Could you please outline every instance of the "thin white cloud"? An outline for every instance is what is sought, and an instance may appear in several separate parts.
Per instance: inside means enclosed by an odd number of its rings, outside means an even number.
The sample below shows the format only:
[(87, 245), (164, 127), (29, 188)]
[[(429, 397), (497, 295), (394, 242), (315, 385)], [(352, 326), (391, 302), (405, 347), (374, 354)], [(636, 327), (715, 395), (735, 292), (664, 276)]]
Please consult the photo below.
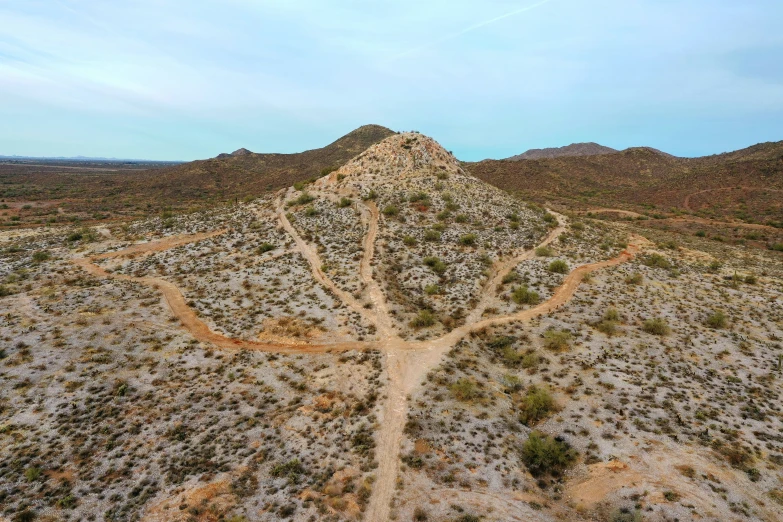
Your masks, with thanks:
[(394, 61), (402, 58), (439, 45), (443, 43), (460, 37), (466, 34), (495, 23), (504, 19), (512, 17), (537, 8), (550, 2), (553, 0), (542, 0), (540, 2), (517, 9), (495, 17), (478, 23), (468, 27), (458, 32), (445, 36), (441, 38), (410, 49), (397, 54), (387, 61)]

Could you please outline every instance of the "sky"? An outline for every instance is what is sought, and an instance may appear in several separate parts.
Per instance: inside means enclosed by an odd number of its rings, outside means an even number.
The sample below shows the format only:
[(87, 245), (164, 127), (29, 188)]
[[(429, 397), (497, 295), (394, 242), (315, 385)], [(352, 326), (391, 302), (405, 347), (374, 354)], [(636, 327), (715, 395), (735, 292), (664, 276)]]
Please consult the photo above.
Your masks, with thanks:
[(431, 136), (464, 161), (507, 157), (529, 149), (593, 141), (612, 147), (651, 146), (679, 156), (699, 156), (742, 148), (758, 142), (783, 140), (783, 3), (779, 0), (394, 0), (0, 0), (0, 155), (89, 156), (167, 160), (197, 160), (244, 147), (257, 152), (294, 152), (324, 146), (359, 126), (373, 122), (399, 131), (416, 130)]

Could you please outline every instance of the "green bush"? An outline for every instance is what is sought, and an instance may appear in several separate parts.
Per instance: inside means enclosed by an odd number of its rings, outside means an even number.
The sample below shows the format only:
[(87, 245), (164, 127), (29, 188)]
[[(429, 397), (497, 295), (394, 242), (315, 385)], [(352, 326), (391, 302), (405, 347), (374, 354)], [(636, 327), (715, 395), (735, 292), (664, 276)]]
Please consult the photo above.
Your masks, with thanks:
[(469, 220), (468, 216), (464, 214), (459, 214), (455, 217), (455, 221), (458, 223), (467, 223)]
[(450, 385), (450, 389), (452, 393), (457, 400), (465, 402), (470, 401), (476, 398), (480, 395), (479, 389), (477, 385), (473, 380), (466, 378), (462, 378)]
[(536, 247), (535, 252), (536, 256), (543, 257), (549, 257), (553, 256), (555, 252), (554, 251), (551, 247), (547, 246), (542, 246), (537, 248)]
[(783, 243), (777, 243), (770, 245), (770, 249), (774, 251), (783, 252)]
[[(538, 303), (540, 299), (540, 297), (538, 293), (529, 289), (526, 284), (521, 286), (517, 287), (512, 291), (511, 296), (512, 300), (517, 304), (525, 304), (534, 305)], [(504, 280), (505, 283), (505, 277)]]
[(284, 477), (288, 478), (289, 483), (294, 484), (298, 482), (299, 476), (306, 471), (298, 459), (293, 459), (287, 462), (279, 464), (273, 467), (270, 473), (272, 477), (279, 478)]
[(514, 271), (511, 271), (502, 278), (502, 283), (504, 284), (508, 284), (510, 283), (519, 281), (521, 279), (518, 273)]
[(49, 252), (44, 250), (40, 250), (42, 251), (37, 251), (33, 253), (32, 258), (33, 261), (37, 263), (43, 262), (48, 260), (52, 257), (51, 256)]
[(442, 240), (441, 239), (441, 233), (435, 230), (427, 230), (425, 233), (424, 240), (434, 242)]
[(393, 205), (387, 205), (382, 211), (385, 216), (389, 217), (393, 217), (398, 215), (399, 213), (399, 208)]
[(323, 168), (320, 172), (321, 176), (325, 176), (337, 170), (338, 170), (339, 167), (335, 166), (330, 166)]
[(319, 214), (319, 212), (316, 208), (311, 205), (306, 208), (304, 212), (305, 216), (309, 217), (313, 217)]
[(673, 268), (671, 262), (663, 256), (656, 253), (652, 253), (642, 259), (642, 263), (650, 267), (665, 269)]
[(407, 235), (403, 237), (403, 243), (407, 246), (414, 246), (418, 243), (417, 242), (415, 238), (409, 235)]
[(427, 310), (421, 310), (415, 318), (410, 322), (410, 326), (414, 328), (426, 328), (434, 325), (436, 321), (436, 317), (431, 311)]
[(339, 202), (338, 205), (339, 208), (345, 208), (351, 206), (352, 202), (352, 200), (351, 199), (346, 197), (342, 197)]
[(643, 517), (642, 512), (637, 509), (623, 508), (619, 508), (612, 512), (609, 518), (609, 522), (643, 522)]
[(668, 324), (665, 319), (661, 318), (650, 318), (652, 319), (645, 320), (642, 327), (643, 331), (653, 335), (664, 336), (669, 334), (671, 330)]
[(259, 246), (257, 250), (259, 254), (262, 254), (273, 250), (277, 247), (271, 243), (265, 242)]
[(548, 270), (553, 273), (566, 274), (569, 270), (568, 264), (562, 260), (554, 260), (548, 265)]
[(421, 202), (429, 205), (430, 197), (428, 194), (420, 191), (412, 194), (408, 197), (410, 202)]
[(466, 234), (461, 236), (459, 240), (459, 243), (464, 246), (475, 246), (477, 238), (478, 237), (474, 234), (470, 233), (471, 234)]
[(537, 476), (549, 475), (558, 476), (576, 460), (577, 454), (568, 443), (558, 438), (554, 438), (534, 431), (530, 433), (527, 440), (523, 445), (521, 453), (522, 460), (532, 475)]
[(706, 323), (708, 327), (715, 329), (721, 329), (726, 327), (728, 322), (727, 316), (721, 311), (716, 311), (707, 318)]
[(315, 200), (315, 197), (311, 195), (305, 191), (303, 191), (300, 195), (299, 197), (294, 200), (294, 204), (303, 205), (307, 204)]
[(532, 385), (527, 391), (520, 404), (521, 411), (518, 417), (522, 423), (528, 426), (534, 425), (544, 419), (551, 413), (557, 411), (557, 406), (549, 391), (545, 388), (539, 388)]
[(544, 334), (544, 347), (553, 351), (563, 351), (570, 348), (571, 333), (565, 330), (559, 330), (549, 329)]
[(424, 290), (427, 295), (436, 295), (441, 293), (441, 288), (436, 284), (430, 284), (425, 286)]
[(625, 283), (631, 285), (639, 285), (643, 282), (644, 278), (642, 274), (638, 272), (634, 273), (635, 274), (630, 275), (625, 278)]
[(424, 264), (432, 269), (436, 273), (441, 275), (447, 271), (447, 265), (443, 261), (436, 257), (430, 257), (425, 257), (423, 261)]

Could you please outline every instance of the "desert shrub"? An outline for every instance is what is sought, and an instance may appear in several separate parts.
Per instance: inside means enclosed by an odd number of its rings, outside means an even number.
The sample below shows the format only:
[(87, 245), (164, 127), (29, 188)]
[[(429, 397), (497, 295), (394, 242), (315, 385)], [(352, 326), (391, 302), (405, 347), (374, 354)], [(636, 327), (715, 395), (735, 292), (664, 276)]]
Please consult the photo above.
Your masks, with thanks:
[(745, 276), (744, 281), (746, 284), (750, 284), (752, 285), (756, 284), (758, 280), (757, 279), (756, 275), (752, 274), (749, 274)]
[(469, 220), (468, 216), (464, 214), (459, 214), (455, 217), (455, 221), (458, 223), (467, 223)]
[(457, 400), (465, 402), (470, 401), (478, 397), (480, 393), (477, 384), (472, 380), (468, 378), (461, 378), (455, 382), (450, 386), (450, 390)]
[(565, 330), (559, 330), (549, 329), (544, 334), (544, 347), (553, 351), (561, 351), (570, 349), (571, 333)]
[(511, 296), (512, 300), (517, 304), (528, 304), (533, 305), (539, 303), (540, 297), (538, 293), (529, 289), (526, 284), (521, 286), (517, 287), (512, 291)]
[(551, 273), (566, 274), (569, 269), (568, 265), (565, 261), (561, 260), (554, 260), (549, 264), (548, 269)]
[(294, 200), (294, 204), (303, 205), (310, 203), (315, 200), (315, 197), (311, 195), (308, 192), (304, 191)]
[(524, 424), (528, 426), (534, 425), (545, 418), (551, 413), (557, 411), (557, 406), (549, 391), (545, 388), (531, 386), (527, 391), (520, 404), (521, 411), (519, 415), (519, 420)]
[(536, 248), (535, 251), (536, 256), (543, 257), (550, 257), (554, 255), (554, 251), (551, 247), (547, 246), (543, 246)]
[(774, 251), (783, 252), (783, 243), (777, 243), (770, 245), (770, 249)]
[(533, 351), (525, 354), (521, 359), (521, 367), (525, 369), (529, 369), (537, 367), (541, 363), (541, 358), (537, 352)]
[(666, 320), (662, 318), (650, 318), (652, 319), (645, 320), (642, 327), (643, 331), (648, 333), (654, 335), (664, 336), (669, 334), (671, 330)]
[(403, 237), (403, 243), (407, 246), (415, 246), (417, 242), (415, 238), (409, 235), (407, 235)]
[(273, 250), (277, 247), (271, 243), (265, 242), (259, 246), (257, 250), (259, 254), (262, 254)]
[(522, 381), (519, 377), (511, 374), (505, 374), (501, 379), (501, 383), (503, 387), (505, 393), (510, 394), (521, 390), (523, 386)]
[(436, 295), (440, 293), (441, 293), (441, 288), (436, 284), (430, 284), (425, 286), (424, 290), (427, 295)]
[(41, 469), (36, 467), (31, 467), (26, 469), (24, 474), (25, 478), (28, 482), (33, 482), (37, 480), (41, 475)]
[(593, 325), (598, 331), (610, 336), (617, 333), (617, 327), (621, 320), (619, 312), (613, 308), (608, 308), (604, 314), (601, 320)]
[(448, 210), (444, 210), (442, 211), (437, 213), (436, 216), (437, 219), (442, 221), (447, 219), (451, 216), (451, 212)]
[(521, 452), (522, 460), (532, 475), (537, 476), (548, 475), (558, 476), (575, 461), (577, 454), (568, 443), (559, 438), (556, 438), (533, 431), (523, 445)]
[(507, 284), (518, 281), (521, 279), (518, 273), (514, 271), (511, 271), (502, 278), (502, 284)]
[(728, 322), (726, 315), (720, 311), (716, 311), (707, 318), (706, 323), (708, 327), (715, 329), (721, 329), (726, 327)]
[(415, 318), (410, 322), (410, 326), (414, 328), (424, 328), (429, 327), (434, 325), (436, 321), (436, 317), (431, 311), (427, 310), (421, 310)]
[(399, 213), (399, 208), (394, 205), (386, 205), (382, 211), (385, 216), (389, 217), (393, 217), (398, 215)]
[(414, 522), (426, 522), (429, 518), (428, 512), (422, 508), (417, 506), (414, 510), (413, 514), (413, 518)]
[(330, 166), (323, 168), (320, 172), (321, 176), (325, 176), (337, 170), (338, 170), (339, 167), (335, 166)]
[(441, 260), (439, 258), (430, 256), (431, 257), (425, 257), (423, 261), (424, 264), (432, 269), (436, 273), (440, 275), (444, 273), (447, 269), (447, 265)]
[(430, 200), (430, 196), (427, 193), (419, 191), (421, 192), (412, 193), (409, 197), (409, 201), (412, 202), (419, 202), (426, 203), (428, 204)]
[(338, 205), (339, 208), (345, 208), (351, 206), (352, 202), (352, 200), (351, 199), (346, 197), (342, 197), (339, 202)]
[(466, 234), (461, 236), (459, 239), (459, 243), (464, 246), (475, 246), (477, 238), (478, 237), (474, 234), (470, 233), (471, 234)]
[(647, 266), (657, 268), (666, 269), (670, 269), (672, 266), (671, 262), (663, 256), (656, 253), (652, 253), (642, 259), (642, 263)]
[(319, 214), (319, 212), (315, 207), (311, 205), (306, 208), (304, 212), (305, 216), (309, 217), (313, 217)]
[(610, 514), (609, 518), (609, 522), (642, 522), (643, 518), (642, 512), (636, 509), (624, 508), (618, 508)]
[(556, 225), (557, 223), (557, 218), (552, 214), (548, 212), (546, 212), (543, 217), (544, 221), (551, 225)]
[(427, 241), (435, 242), (441, 240), (441, 234), (439, 231), (435, 230), (428, 230), (425, 232), (424, 239)]
[(377, 192), (376, 194), (375, 190), (370, 190), (370, 191), (367, 195), (362, 198), (364, 200), (373, 200), (377, 199)]
[(294, 484), (298, 482), (299, 476), (306, 471), (298, 459), (293, 459), (285, 463), (278, 464), (272, 468), (270, 473), (273, 478), (278, 478), (286, 477), (291, 484)]
[(44, 250), (40, 250), (42, 251), (37, 251), (33, 253), (32, 258), (33, 261), (37, 263), (43, 262), (48, 260), (52, 257), (51, 256), (49, 252)]
[(709, 264), (708, 269), (709, 271), (714, 273), (719, 271), (721, 269), (722, 265), (719, 261), (715, 260), (714, 260)]
[(608, 308), (605, 312), (603, 316), (603, 319), (609, 321), (614, 321), (619, 322), (621, 319), (619, 312), (614, 308)]
[(635, 273), (630, 275), (625, 278), (625, 283), (631, 285), (639, 285), (643, 282), (644, 278), (642, 274), (638, 272)]

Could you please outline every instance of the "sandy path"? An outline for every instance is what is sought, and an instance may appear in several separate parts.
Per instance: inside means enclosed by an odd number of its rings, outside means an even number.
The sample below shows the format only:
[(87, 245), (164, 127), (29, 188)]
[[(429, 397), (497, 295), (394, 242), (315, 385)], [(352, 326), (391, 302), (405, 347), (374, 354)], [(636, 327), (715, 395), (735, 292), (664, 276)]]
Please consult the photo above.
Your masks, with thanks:
[[(158, 289), (163, 295), (173, 314), (190, 333), (199, 341), (211, 344), (219, 348), (244, 349), (283, 353), (317, 353), (331, 351), (342, 351), (371, 348), (371, 343), (353, 342), (326, 344), (295, 343), (291, 344), (261, 342), (227, 337), (213, 331), (208, 326), (187, 303), (186, 299), (175, 284), (159, 278), (151, 277), (136, 277), (108, 272), (101, 266), (94, 264), (94, 260), (120, 257), (155, 251), (165, 250), (166, 245), (180, 246), (192, 242), (196, 242), (223, 232), (219, 231), (214, 233), (180, 236), (175, 239), (136, 245), (123, 250), (98, 255), (88, 258), (73, 259), (73, 263), (96, 277), (141, 283)], [(294, 251), (288, 250), (267, 257), (262, 262), (270, 261), (291, 253)]]
[[(515, 256), (503, 261), (499, 261), (493, 268), (492, 275), (482, 289), (480, 301), (472, 311), (466, 316), (466, 324), (471, 324), (480, 320), (486, 308), (496, 299), (497, 289), (506, 275), (523, 261), (529, 260), (535, 257), (535, 249), (525, 251)], [(549, 211), (558, 219), (558, 224), (536, 248), (538, 248), (549, 245), (565, 231), (565, 217), (559, 214)]]

